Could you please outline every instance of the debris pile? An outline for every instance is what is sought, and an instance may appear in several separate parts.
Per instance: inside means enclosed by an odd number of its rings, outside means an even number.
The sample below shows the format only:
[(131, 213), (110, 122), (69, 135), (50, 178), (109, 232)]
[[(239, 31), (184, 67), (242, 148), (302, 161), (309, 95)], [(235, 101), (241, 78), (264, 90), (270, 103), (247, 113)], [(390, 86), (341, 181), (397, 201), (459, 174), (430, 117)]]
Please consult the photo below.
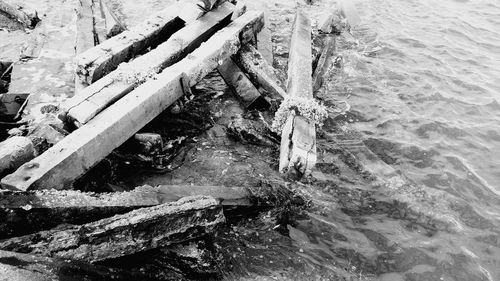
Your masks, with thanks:
[[(184, 102), (193, 96), (192, 89), (213, 71), (218, 73), (246, 112), (230, 122), (226, 133), (241, 141), (276, 148), (281, 141), (278, 171), (300, 177), (310, 174), (316, 162), (316, 124), (318, 120), (300, 111), (287, 110), (281, 136), (271, 130), (272, 120), (282, 101), (294, 99), (315, 103), (313, 92), (321, 89), (322, 77), (328, 67), (335, 41), (329, 37), (313, 76), (313, 58), (311, 50), (311, 22), (303, 12), (298, 11), (294, 23), (286, 84), (279, 80), (274, 69), (257, 48), (257, 35), (264, 27), (264, 14), (260, 11), (247, 10), (245, 5), (223, 1), (177, 2), (153, 15), (142, 23), (126, 30), (104, 0), (80, 0), (77, 6), (75, 45), (68, 44), (68, 38), (60, 32), (52, 30), (49, 24), (50, 11), (41, 18), (25, 9), (13, 8), (0, 0), (0, 11), (7, 13), (26, 28), (33, 28), (30, 44), (23, 51), (21, 60), (2, 66), (1, 79), (8, 72), (10, 82), (0, 85), (5, 97), (29, 95), (15, 110), (25, 113), (12, 119), (25, 126), (9, 131), (12, 136), (0, 144), (0, 171), (2, 175), (0, 197), (0, 245), (0, 255), (29, 264), (38, 262), (48, 268), (70, 268), (105, 278), (119, 276), (125, 280), (141, 276), (140, 272), (110, 272), (96, 264), (111, 262), (117, 259), (157, 249), (164, 249), (174, 256), (181, 256), (191, 251), (186, 242), (200, 241), (209, 236), (241, 207), (270, 207), (282, 202), (269, 194), (276, 192), (292, 199), (295, 195), (284, 186), (281, 191), (271, 189), (264, 192), (258, 187), (244, 187), (177, 185), (142, 186), (131, 190), (110, 190), (106, 193), (82, 192), (77, 183), (110, 156), (145, 163), (160, 169), (169, 168), (164, 156), (174, 147), (161, 134), (141, 130), (165, 112), (174, 115), (183, 110)], [(1, 259), (0, 267), (15, 275), (12, 265)], [(54, 101), (47, 102), (42, 93), (48, 89), (53, 90)], [(27, 273), (38, 276), (48, 270), (39, 270), (35, 267), (25, 269)], [(37, 84), (33, 69), (39, 69), (45, 78)], [(70, 67), (74, 53), (76, 68)]]

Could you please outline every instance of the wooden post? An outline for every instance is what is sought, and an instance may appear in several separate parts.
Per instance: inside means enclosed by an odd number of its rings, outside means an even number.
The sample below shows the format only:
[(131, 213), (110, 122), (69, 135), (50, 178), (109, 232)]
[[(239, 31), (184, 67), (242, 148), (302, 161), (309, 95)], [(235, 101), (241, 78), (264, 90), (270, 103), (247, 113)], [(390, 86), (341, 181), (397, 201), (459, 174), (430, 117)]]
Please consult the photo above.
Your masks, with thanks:
[(166, 42), (144, 55), (122, 66), (98, 81), (89, 87), (79, 95), (65, 102), (62, 106), (63, 110), (67, 112), (66, 116), (61, 117), (75, 120), (81, 124), (85, 124), (97, 114), (109, 105), (130, 91), (138, 84), (142, 82), (137, 80), (141, 80), (156, 73), (180, 60), (192, 51), (212, 35), (218, 30), (229, 23), (230, 17), (234, 7), (232, 4), (226, 3), (225, 4), (178, 31)]
[(29, 235), (7, 239), (0, 242), (0, 249), (31, 254), (39, 254), (44, 256), (92, 262), (115, 258), (187, 241), (209, 234), (216, 227), (225, 221), (221, 206), (215, 198), (199, 196), (182, 198), (178, 201), (151, 207), (139, 209), (130, 212), (78, 226), (69, 227), (64, 230), (56, 230), (44, 231)]
[[(282, 132), (279, 168), (280, 172), (289, 172), (291, 167), (296, 170), (301, 174), (309, 174), (317, 161), (316, 151), (316, 145), (315, 124), (301, 116), (289, 115)], [(313, 98), (312, 87), (312, 60), (311, 37), (311, 25), (310, 21), (302, 11), (297, 11), (294, 24), (290, 48), (288, 67), (287, 92), (290, 97)]]
[(248, 12), (225, 28), (218, 32), (183, 60), (168, 68), (158, 75), (125, 96), (106, 109), (88, 123), (72, 133), (38, 157), (20, 167), (16, 172), (2, 179), (2, 186), (7, 188), (23, 190), (34, 189), (64, 189), (71, 188), (73, 182), (98, 162), (133, 135), (141, 128), (169, 106), (183, 94), (180, 78), (185, 78), (192, 87), (214, 69), (237, 52), (241, 45), (247, 43), (264, 25), (262, 12)]
[(252, 81), (260, 86), (270, 94), (273, 99), (280, 100), (287, 96), (286, 92), (283, 89), (283, 83), (277, 78), (273, 68), (256, 49), (252, 45), (248, 44), (248, 45), (243, 46), (234, 58), (237, 63), (249, 76)]

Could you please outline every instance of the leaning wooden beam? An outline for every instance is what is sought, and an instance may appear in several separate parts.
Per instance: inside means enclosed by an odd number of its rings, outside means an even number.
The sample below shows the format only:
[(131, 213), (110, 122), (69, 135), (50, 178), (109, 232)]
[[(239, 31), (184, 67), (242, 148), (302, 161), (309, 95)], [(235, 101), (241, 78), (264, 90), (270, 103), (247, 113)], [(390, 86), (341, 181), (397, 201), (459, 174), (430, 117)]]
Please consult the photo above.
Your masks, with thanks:
[(177, 32), (170, 38), (155, 49), (140, 57), (126, 64), (122, 64), (119, 68), (95, 83), (85, 91), (69, 100), (62, 106), (67, 113), (65, 117), (71, 120), (75, 120), (81, 124), (85, 124), (96, 115), (110, 104), (130, 91), (136, 84), (167, 67), (175, 63), (191, 52), (218, 30), (229, 23), (231, 14), (235, 5), (224, 3), (220, 7), (188, 25)]
[(155, 14), (142, 23), (104, 42), (103, 43), (80, 54), (75, 58), (76, 64), (76, 72), (82, 84), (89, 85), (113, 70), (122, 62), (130, 60), (133, 56), (152, 46), (155, 46), (164, 41), (172, 34), (182, 27), (184, 23), (176, 16), (182, 6), (179, 2)]
[(243, 72), (239, 68), (233, 61), (232, 59), (228, 59), (225, 63), (221, 65), (217, 68), (222, 77), (226, 83), (234, 93), (238, 96), (241, 101), (242, 105), (246, 108), (251, 109), (265, 107), (267, 103), (267, 108), (270, 106), (257, 89)]
[(328, 69), (331, 63), (331, 59), (335, 51), (335, 39), (333, 35), (326, 35), (325, 45), (323, 49), (319, 59), (315, 70), (313, 76), (313, 94), (320, 89), (324, 82), (324, 74)]
[(22, 6), (26, 4), (20, 5), (12, 1), (6, 0), (0, 0), (0, 13), (4, 14), (10, 18), (20, 23), (27, 28), (34, 28), (40, 20), (36, 11)]
[(136, 272), (125, 272), (119, 269), (106, 267), (83, 262), (75, 261), (24, 254), (0, 250), (0, 269), (1, 275), (0, 280), (17, 281), (44, 281), (85, 280), (90, 281), (113, 280), (133, 281), (138, 280), (152, 280), (142, 273)]
[(112, 37), (117, 35), (126, 30), (125, 26), (120, 22), (116, 16), (112, 11), (109, 6), (107, 0), (93, 0), (94, 5), (93, 9), (95, 21), (96, 21), (95, 26), (97, 36), (99, 40), (99, 44)]
[[(316, 151), (316, 145), (315, 124), (305, 118), (306, 117), (290, 114), (282, 131), (279, 167), (280, 172), (287, 172), (292, 168), (296, 169), (299, 173), (304, 174), (310, 173), (317, 160)], [(312, 59), (311, 36), (311, 24), (309, 19), (301, 11), (297, 11), (294, 24), (290, 48), (288, 68), (287, 93), (292, 98), (306, 98), (313, 99), (312, 86)]]
[(92, 262), (115, 258), (187, 241), (209, 234), (219, 225), (225, 221), (221, 206), (216, 199), (209, 197), (195, 196), (183, 198), (178, 201), (132, 211), (128, 213), (82, 225), (70, 227), (64, 230), (53, 230), (40, 232), (30, 235), (7, 239), (0, 242), (0, 249), (31, 254), (38, 254), (46, 256)]
[(242, 69), (248, 74), (252, 81), (256, 83), (269, 93), (273, 99), (281, 100), (287, 95), (283, 88), (282, 82), (277, 77), (274, 71), (274, 69), (255, 48), (251, 45), (247, 45), (242, 47), (238, 53), (234, 57), (235, 60)]
[(207, 74), (237, 52), (241, 45), (251, 41), (255, 35), (264, 25), (263, 14), (259, 12), (248, 12), (217, 33), (183, 60), (168, 68), (151, 80), (142, 85), (119, 100), (102, 112), (88, 123), (72, 133), (38, 157), (20, 167), (16, 172), (2, 179), (1, 184), (6, 188), (22, 190), (35, 189), (66, 189), (71, 187), (74, 181), (106, 156), (183, 95), (180, 79), (187, 79), (189, 86), (193, 86), (203, 79)]

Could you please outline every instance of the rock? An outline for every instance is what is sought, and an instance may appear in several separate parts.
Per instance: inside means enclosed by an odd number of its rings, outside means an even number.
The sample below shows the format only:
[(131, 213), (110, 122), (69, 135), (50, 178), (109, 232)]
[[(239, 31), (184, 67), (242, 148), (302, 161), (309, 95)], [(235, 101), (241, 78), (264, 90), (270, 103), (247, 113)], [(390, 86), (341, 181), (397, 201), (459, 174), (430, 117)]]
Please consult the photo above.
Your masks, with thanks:
[(279, 142), (271, 135), (271, 131), (262, 123), (254, 120), (246, 119), (245, 119), (241, 115), (234, 117), (228, 125), (227, 130), (228, 134), (234, 138), (238, 140), (254, 144), (272, 146), (276, 146)]
[(25, 163), (29, 161), (35, 157), (35, 153), (34, 146), (30, 139), (25, 137), (14, 136), (0, 143), (0, 175), (4, 175), (8, 172), (16, 169)]
[(153, 133), (138, 133), (134, 135), (134, 139), (137, 150), (139, 153), (147, 155), (154, 155), (159, 153), (162, 152), (163, 146), (163, 141), (161, 135)]

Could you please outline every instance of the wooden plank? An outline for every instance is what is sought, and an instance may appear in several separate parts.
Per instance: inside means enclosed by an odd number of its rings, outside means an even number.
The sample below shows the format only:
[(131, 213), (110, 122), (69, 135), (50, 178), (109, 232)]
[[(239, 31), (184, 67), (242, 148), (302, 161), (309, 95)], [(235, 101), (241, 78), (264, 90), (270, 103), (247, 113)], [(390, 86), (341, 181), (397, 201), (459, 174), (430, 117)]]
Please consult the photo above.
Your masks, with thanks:
[(262, 12), (248, 12), (217, 33), (183, 60), (168, 68), (158, 75), (117, 101), (85, 125), (68, 136), (41, 155), (20, 167), (16, 172), (2, 179), (1, 184), (6, 188), (23, 190), (34, 189), (64, 189), (71, 188), (73, 182), (99, 161), (137, 132), (141, 128), (169, 106), (183, 94), (182, 87), (178, 80), (184, 77), (192, 87), (225, 60), (236, 53), (240, 46), (248, 42), (264, 25)]
[(5, 251), (0, 251), (0, 272), (2, 273), (0, 277), (0, 281), (62, 281), (66, 280), (83, 281), (121, 280), (124, 281), (148, 280), (152, 280), (142, 273), (136, 272), (125, 272), (119, 269), (95, 265), (89, 263), (44, 257)]
[(104, 20), (104, 29), (99, 42), (100, 43), (104, 42), (105, 40), (117, 35), (126, 30), (125, 26), (119, 21), (117, 16), (113, 13), (108, 4), (108, 0), (94, 0), (94, 14), (99, 13), (101, 18)]
[(0, 142), (0, 175), (4, 175), (8, 172), (16, 169), (23, 164), (35, 157), (35, 152), (33, 144), (28, 138), (19, 136), (15, 136)]
[[(295, 170), (302, 174), (309, 174), (317, 161), (316, 150), (316, 144), (315, 125), (302, 116), (289, 115), (282, 132), (279, 168), (280, 172), (287, 172)], [(294, 25), (291, 42), (288, 66), (287, 92), (290, 97), (313, 98), (312, 87), (312, 59), (311, 36), (311, 25), (310, 21), (304, 13), (299, 10), (296, 15)]]
[(225, 2), (225, 4), (188, 25), (177, 32), (170, 38), (155, 49), (129, 63), (121, 65), (119, 68), (97, 82), (79, 95), (67, 101), (62, 107), (67, 113), (66, 118), (77, 121), (81, 124), (85, 124), (96, 115), (110, 104), (120, 98), (133, 88), (137, 84), (141, 83), (142, 78), (137, 79), (137, 77), (152, 75), (177, 62), (191, 52), (218, 30), (229, 23), (230, 18), (234, 5)]
[(213, 197), (220, 201), (224, 209), (236, 210), (242, 207), (267, 207), (276, 205), (280, 199), (274, 200), (275, 194), (287, 194), (283, 187), (276, 193), (276, 188), (246, 187), (172, 185), (162, 185), (154, 187), (145, 185), (126, 192), (100, 193), (88, 193), (70, 190), (45, 190), (21, 192), (4, 190), (0, 192), (0, 239), (30, 234), (39, 231), (51, 229), (61, 224), (82, 224), (124, 213), (140, 208), (153, 206), (176, 201), (184, 197), (201, 195)]
[(77, 8), (76, 12), (77, 16), (76, 23), (77, 32), (75, 48), (76, 50), (76, 54), (79, 54), (93, 47), (95, 42), (94, 37), (94, 20), (92, 8), (93, 5), (92, 0), (78, 0)]
[(217, 69), (226, 83), (228, 85), (235, 95), (237, 95), (241, 101), (242, 105), (246, 108), (250, 109), (257, 108), (261, 108), (261, 105), (267, 103), (267, 108), (270, 106), (260, 94), (260, 93), (257, 89), (243, 72), (239, 68), (233, 61), (232, 59), (228, 59), (224, 64), (220, 65)]
[(140, 24), (135, 26), (119, 35), (112, 38), (95, 47), (88, 50), (75, 58), (76, 64), (76, 73), (83, 84), (89, 85), (113, 70), (121, 63), (129, 60), (137, 54), (152, 46), (155, 46), (166, 40), (168, 37), (182, 27), (184, 23), (177, 16), (181, 6), (179, 2), (163, 10), (156, 13)]
[(187, 241), (207, 235), (216, 227), (225, 221), (221, 206), (215, 198), (201, 196), (184, 197), (175, 202), (139, 209), (123, 214), (82, 225), (69, 227), (64, 230), (56, 230), (44, 231), (29, 235), (4, 240), (0, 242), (0, 249), (30, 254), (39, 254), (44, 256), (93, 262), (120, 257)]
[(313, 94), (320, 89), (324, 82), (324, 75), (330, 66), (332, 57), (335, 51), (335, 38), (331, 35), (326, 35), (325, 45), (323, 49), (319, 59), (315, 70), (313, 76)]
[(283, 89), (283, 84), (277, 77), (272, 66), (267, 62), (256, 48), (251, 45), (244, 45), (234, 58), (237, 63), (248, 75), (253, 82), (260, 86), (269, 93), (270, 97), (277, 100), (281, 100), (288, 95), (286, 93)]

